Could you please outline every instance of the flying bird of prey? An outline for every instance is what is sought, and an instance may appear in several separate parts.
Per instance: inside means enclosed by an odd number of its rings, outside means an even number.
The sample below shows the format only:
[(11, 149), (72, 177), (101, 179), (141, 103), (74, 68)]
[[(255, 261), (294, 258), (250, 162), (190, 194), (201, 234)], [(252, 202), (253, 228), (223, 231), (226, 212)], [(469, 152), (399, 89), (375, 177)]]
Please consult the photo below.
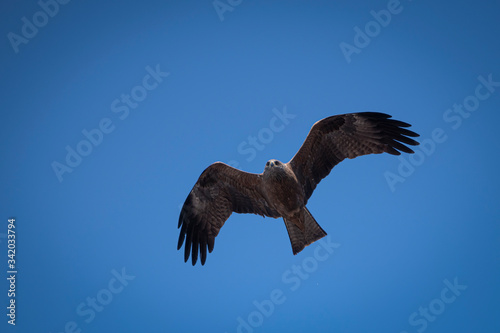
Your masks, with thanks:
[(318, 183), (329, 174), (333, 167), (346, 158), (352, 159), (362, 155), (386, 153), (399, 156), (400, 152), (415, 153), (407, 145), (414, 146), (420, 144), (411, 138), (420, 136), (406, 128), (412, 125), (392, 119), (390, 115), (373, 112), (363, 112), (331, 116), (315, 123), (295, 156), (287, 164), (271, 158), (266, 164), (263, 173), (257, 174), (241, 171), (221, 162), (214, 163), (204, 170), (185, 201), (180, 214), (178, 225), (181, 229), (178, 244), (180, 250), (185, 241), (184, 259), (186, 263), (191, 254), (193, 266), (197, 263), (198, 253), (201, 257), (201, 265), (205, 264), (207, 252), (213, 252), (215, 239), (225, 222), (233, 212), (240, 213), (251, 213), (274, 218), (283, 218), (290, 240), (294, 256), (308, 245), (326, 236), (326, 232), (322, 229), (308, 210), (306, 205)]

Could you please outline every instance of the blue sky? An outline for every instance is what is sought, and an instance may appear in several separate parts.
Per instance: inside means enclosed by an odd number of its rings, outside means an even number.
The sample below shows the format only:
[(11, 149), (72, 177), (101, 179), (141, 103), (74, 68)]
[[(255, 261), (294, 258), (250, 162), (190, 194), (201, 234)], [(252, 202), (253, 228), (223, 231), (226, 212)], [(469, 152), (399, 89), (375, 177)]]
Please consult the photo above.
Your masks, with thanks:
[[(500, 120), (499, 4), (494, 2), (370, 1), (217, 1), (68, 1), (43, 0), (39, 2), (3, 2), (0, 9), (2, 110), (0, 125), (1, 148), (0, 239), (2, 276), (7, 277), (7, 219), (16, 218), (16, 326), (7, 323), (8, 280), (0, 279), (1, 332), (140, 332), (144, 331), (207, 332), (493, 332), (499, 330), (500, 226), (497, 124)], [(301, 145), (313, 123), (333, 114), (378, 110), (412, 124), (422, 143), (414, 156), (373, 155), (343, 162), (318, 186), (307, 207), (329, 236), (293, 257), (283, 220), (233, 214), (221, 231), (205, 266), (191, 266), (176, 249), (178, 235), (177, 222), (180, 206), (203, 170), (214, 161), (229, 162), (246, 171), (260, 173), (271, 157), (287, 162)]]

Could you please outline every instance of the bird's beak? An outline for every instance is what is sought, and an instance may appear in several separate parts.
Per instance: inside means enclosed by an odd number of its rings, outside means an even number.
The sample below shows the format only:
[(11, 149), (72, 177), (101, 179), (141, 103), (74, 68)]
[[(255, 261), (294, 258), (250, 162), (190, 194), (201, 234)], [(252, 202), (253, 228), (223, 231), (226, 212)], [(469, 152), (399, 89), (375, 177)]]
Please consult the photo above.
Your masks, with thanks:
[(273, 167), (274, 167), (274, 162), (270, 162), (270, 166)]

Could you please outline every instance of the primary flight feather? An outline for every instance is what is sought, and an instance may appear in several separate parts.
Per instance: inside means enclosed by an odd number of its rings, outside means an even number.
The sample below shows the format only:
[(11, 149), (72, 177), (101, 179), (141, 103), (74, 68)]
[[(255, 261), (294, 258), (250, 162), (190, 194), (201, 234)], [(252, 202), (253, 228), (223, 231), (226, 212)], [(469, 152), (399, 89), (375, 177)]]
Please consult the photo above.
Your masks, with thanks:
[(204, 170), (185, 201), (179, 217), (178, 227), (181, 228), (178, 243), (179, 250), (185, 242), (184, 259), (187, 263), (190, 255), (194, 266), (200, 254), (201, 264), (205, 264), (207, 252), (213, 252), (215, 239), (225, 222), (233, 212), (240, 213), (251, 213), (274, 218), (283, 218), (291, 242), (293, 254), (297, 254), (307, 246), (326, 235), (325, 231), (320, 227), (306, 207), (307, 203), (318, 183), (329, 174), (333, 167), (346, 158), (353, 158), (364, 155), (386, 153), (399, 156), (400, 152), (415, 153), (407, 145), (419, 145), (412, 137), (418, 137), (418, 134), (405, 128), (412, 126), (407, 123), (391, 119), (390, 115), (374, 112), (364, 112), (332, 116), (316, 122), (312, 127), (303, 144), (293, 158), (287, 164), (274, 159), (267, 161), (263, 173), (257, 174), (241, 171), (221, 162), (214, 163)]

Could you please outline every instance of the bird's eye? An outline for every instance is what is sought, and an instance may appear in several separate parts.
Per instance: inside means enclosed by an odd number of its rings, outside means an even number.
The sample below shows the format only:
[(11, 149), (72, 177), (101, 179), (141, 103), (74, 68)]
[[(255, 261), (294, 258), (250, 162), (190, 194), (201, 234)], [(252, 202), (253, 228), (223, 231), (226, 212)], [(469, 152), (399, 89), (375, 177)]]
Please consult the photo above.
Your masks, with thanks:
[(279, 161), (275, 161), (275, 164), (278, 165), (281, 163)]
[(269, 166), (269, 162), (268, 163), (267, 161), (266, 166)]

